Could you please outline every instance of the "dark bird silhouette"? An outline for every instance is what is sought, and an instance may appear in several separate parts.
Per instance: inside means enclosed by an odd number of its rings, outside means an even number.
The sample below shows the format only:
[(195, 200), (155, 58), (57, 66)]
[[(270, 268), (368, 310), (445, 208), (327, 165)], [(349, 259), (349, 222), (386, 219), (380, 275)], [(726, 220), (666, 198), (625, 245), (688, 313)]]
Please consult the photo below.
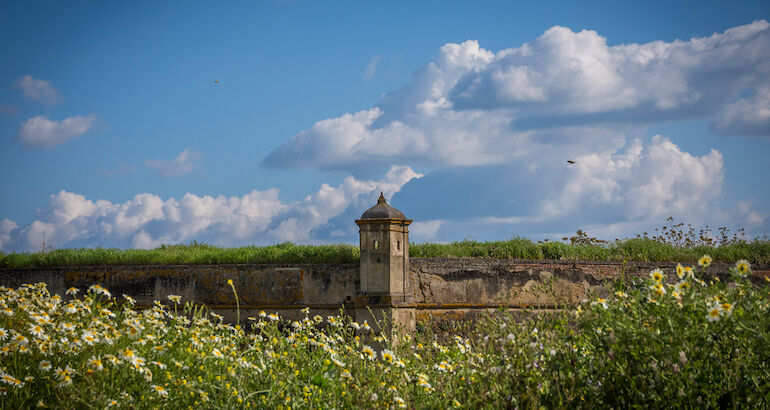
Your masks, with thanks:
[(570, 164), (575, 164), (575, 161), (569, 160), (565, 161)]

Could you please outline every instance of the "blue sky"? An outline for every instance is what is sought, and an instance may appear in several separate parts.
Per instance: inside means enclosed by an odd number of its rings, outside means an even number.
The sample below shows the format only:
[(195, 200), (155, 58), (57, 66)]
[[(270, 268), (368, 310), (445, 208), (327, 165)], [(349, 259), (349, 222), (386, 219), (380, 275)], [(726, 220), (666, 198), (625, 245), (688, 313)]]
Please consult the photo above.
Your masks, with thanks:
[(0, 250), (35, 251), (43, 238), (56, 248), (90, 246), (146, 247), (197, 240), (228, 246), (292, 241), (306, 243), (357, 242), (355, 219), (384, 191), (392, 203), (413, 219), (412, 241), (491, 240), (520, 235), (534, 239), (557, 238), (581, 228), (603, 238), (625, 237), (663, 225), (667, 216), (696, 225), (743, 227), (752, 235), (770, 234), (770, 8), (767, 2), (579, 2), (391, 2), (383, 3), (296, 1), (120, 3), (0, 2), (0, 185)]

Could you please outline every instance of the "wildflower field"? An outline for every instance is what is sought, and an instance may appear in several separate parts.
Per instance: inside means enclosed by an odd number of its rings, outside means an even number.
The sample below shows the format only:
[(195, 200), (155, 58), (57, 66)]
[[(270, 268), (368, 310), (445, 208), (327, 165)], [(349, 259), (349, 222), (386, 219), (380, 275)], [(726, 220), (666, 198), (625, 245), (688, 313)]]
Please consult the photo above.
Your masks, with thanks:
[[(322, 317), (305, 308), (303, 320), (287, 321), (272, 312), (262, 312), (243, 328), (224, 323), (218, 315), (173, 295), (151, 307), (139, 310), (130, 296), (113, 295), (99, 284), (83, 290), (70, 289), (67, 295), (50, 295), (44, 283), (24, 285), (16, 289), (0, 288), (0, 408), (50, 407), (55, 408), (372, 408), (376, 407), (453, 408), (582, 408), (677, 407), (700, 408), (730, 407), (769, 408), (770, 402), (770, 284), (752, 278), (749, 262), (737, 261), (729, 281), (710, 280), (692, 267), (679, 266), (675, 272), (651, 271), (648, 277), (629, 283), (617, 282), (606, 298), (597, 298), (555, 312), (525, 316), (502, 310), (436, 334), (429, 325), (412, 335), (384, 333), (376, 323), (354, 323), (345, 315)], [(712, 261), (705, 256), (698, 261), (703, 267)]]

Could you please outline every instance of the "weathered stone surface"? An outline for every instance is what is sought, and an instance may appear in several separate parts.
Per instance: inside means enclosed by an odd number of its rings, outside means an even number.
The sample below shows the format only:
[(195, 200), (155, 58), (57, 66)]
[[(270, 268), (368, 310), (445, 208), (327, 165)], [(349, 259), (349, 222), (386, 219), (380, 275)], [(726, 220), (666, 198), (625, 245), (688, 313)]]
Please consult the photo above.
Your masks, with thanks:
[(321, 305), (339, 305), (356, 294), (358, 287), (358, 264), (240, 264), (236, 265), (182, 265), (160, 266), (102, 266), (12, 269), (0, 269), (0, 285), (16, 287), (24, 283), (46, 282), (51, 293), (63, 294), (69, 287), (86, 288), (93, 284), (101, 284), (117, 297), (124, 293), (135, 298), (140, 305), (150, 305), (155, 300), (165, 301), (169, 294), (179, 294), (186, 300), (214, 307), (235, 307), (235, 297), (227, 281), (232, 279), (239, 296), (239, 301), (242, 307), (298, 307)]
[[(354, 315), (364, 317), (367, 305), (360, 301), (359, 264), (241, 264), (231, 265), (112, 266), (0, 269), (0, 285), (14, 287), (27, 283), (46, 282), (50, 292), (62, 295), (71, 286), (84, 290), (95, 282), (105, 287), (118, 297), (124, 293), (134, 297), (140, 305), (149, 306), (155, 300), (165, 301), (168, 294), (180, 294), (184, 300), (204, 304), (231, 320), (235, 319), (235, 298), (226, 280), (232, 279), (240, 297), (241, 321), (263, 310), (277, 312), (283, 317), (300, 318), (299, 308), (311, 307), (311, 314), (337, 314), (343, 305)], [(410, 258), (406, 289), (413, 302), (395, 304), (383, 299), (368, 307), (384, 309), (399, 308), (405, 312), (387, 310), (385, 314), (413, 328), (414, 318), (439, 317), (445, 318), (474, 316), (481, 312), (498, 307), (547, 309), (576, 303), (592, 294), (607, 295), (609, 281), (617, 278), (644, 277), (654, 268), (663, 268), (670, 282), (674, 283), (676, 263), (628, 263), (539, 261), (456, 258)], [(702, 278), (707, 280), (715, 276), (729, 281), (729, 270), (734, 264), (711, 264)], [(761, 281), (761, 277), (770, 275), (770, 266), (753, 266), (754, 280)]]
[[(659, 268), (666, 273), (669, 281), (673, 283), (676, 278), (675, 271), (677, 263), (636, 262), (626, 263), (519, 260), (505, 260), (462, 258), (411, 258), (408, 286), (416, 305), (425, 307), (451, 305), (458, 308), (492, 306), (531, 307), (570, 304), (576, 303), (592, 294), (603, 296), (607, 294), (607, 287), (612, 280), (637, 277), (646, 277), (652, 269)], [(715, 263), (706, 270), (706, 278), (716, 276), (724, 280), (729, 278), (728, 270), (735, 265)], [(767, 276), (770, 272), (766, 266), (758, 266), (753, 268), (756, 277)]]

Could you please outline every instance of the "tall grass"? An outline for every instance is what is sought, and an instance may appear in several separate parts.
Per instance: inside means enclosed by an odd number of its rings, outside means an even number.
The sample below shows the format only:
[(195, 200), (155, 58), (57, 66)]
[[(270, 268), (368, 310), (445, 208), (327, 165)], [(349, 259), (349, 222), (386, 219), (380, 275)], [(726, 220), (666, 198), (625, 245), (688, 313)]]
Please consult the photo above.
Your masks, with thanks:
[(740, 241), (726, 245), (681, 247), (646, 238), (626, 239), (608, 243), (582, 244), (570, 244), (562, 242), (534, 242), (528, 239), (516, 238), (506, 241), (479, 242), (468, 240), (443, 244), (427, 243), (410, 245), (410, 257), (463, 257), (513, 259), (541, 259), (591, 261), (615, 261), (664, 262), (668, 261), (687, 262), (695, 262), (703, 254), (711, 254), (715, 261), (731, 263), (744, 259), (756, 264), (766, 264), (770, 262), (770, 241), (757, 239), (750, 242)]
[(289, 243), (260, 247), (253, 246), (234, 248), (223, 248), (194, 242), (187, 245), (165, 245), (151, 250), (103, 248), (59, 249), (44, 253), (13, 253), (0, 257), (0, 267), (41, 267), (87, 265), (204, 264), (266, 263), (354, 263), (359, 261), (359, 250), (356, 246), (342, 244), (317, 246), (311, 245), (297, 245)]
[[(461, 257), (503, 259), (540, 259), (586, 261), (695, 262), (701, 254), (710, 254), (716, 262), (732, 263), (743, 260), (762, 265), (770, 263), (770, 240), (735, 241), (724, 245), (679, 246), (648, 238), (637, 238), (595, 243), (536, 242), (523, 238), (514, 238), (509, 240), (481, 242), (468, 240), (445, 243), (410, 244), (410, 256), (445, 258)], [(298, 245), (287, 243), (261, 247), (252, 246), (235, 248), (223, 248), (194, 242), (190, 244), (164, 245), (153, 250), (101, 248), (61, 249), (45, 252), (0, 254), (0, 267), (43, 267), (84, 265), (211, 264), (265, 263), (358, 263), (360, 255), (359, 247), (345, 244), (327, 245)]]

